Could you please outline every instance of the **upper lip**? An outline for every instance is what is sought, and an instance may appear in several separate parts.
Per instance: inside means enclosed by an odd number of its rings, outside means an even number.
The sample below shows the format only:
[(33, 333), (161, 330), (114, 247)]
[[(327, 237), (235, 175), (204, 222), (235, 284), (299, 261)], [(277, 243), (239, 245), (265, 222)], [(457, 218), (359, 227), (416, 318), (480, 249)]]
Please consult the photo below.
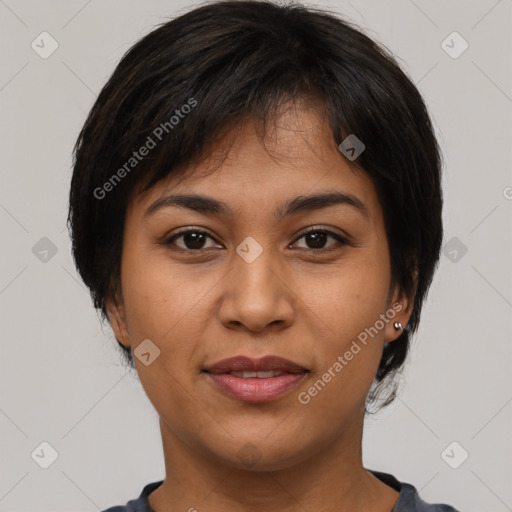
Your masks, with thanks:
[(257, 359), (245, 356), (237, 356), (225, 359), (205, 368), (206, 372), (218, 374), (227, 373), (234, 371), (279, 371), (291, 373), (298, 373), (307, 372), (307, 369), (291, 361), (278, 356), (274, 356), (270, 355)]

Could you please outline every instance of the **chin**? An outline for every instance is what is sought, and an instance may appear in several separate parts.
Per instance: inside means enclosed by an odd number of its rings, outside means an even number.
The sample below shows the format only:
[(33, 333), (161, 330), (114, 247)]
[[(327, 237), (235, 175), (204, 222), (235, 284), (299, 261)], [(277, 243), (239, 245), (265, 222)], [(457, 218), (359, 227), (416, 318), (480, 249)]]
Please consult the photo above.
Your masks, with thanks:
[(277, 439), (271, 440), (263, 438), (259, 440), (252, 440), (248, 438), (235, 441), (230, 440), (226, 450), (221, 453), (219, 451), (219, 445), (214, 446), (210, 452), (218, 461), (220, 458), (225, 465), (238, 470), (260, 472), (278, 471), (288, 469), (304, 461), (306, 457), (306, 448), (300, 449), (297, 443), (296, 439), (292, 440), (292, 435), (290, 438), (281, 440)]

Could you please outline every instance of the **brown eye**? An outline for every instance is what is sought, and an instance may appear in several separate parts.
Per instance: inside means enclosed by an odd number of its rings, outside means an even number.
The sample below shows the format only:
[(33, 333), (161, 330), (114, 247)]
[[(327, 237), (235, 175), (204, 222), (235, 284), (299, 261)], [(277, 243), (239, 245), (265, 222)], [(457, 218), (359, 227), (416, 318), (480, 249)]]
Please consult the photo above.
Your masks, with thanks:
[[(175, 245), (184, 250), (197, 251), (210, 247), (204, 247), (206, 239), (213, 239), (208, 233), (195, 229), (190, 229), (179, 232), (173, 235), (164, 242), (166, 244), (171, 244)], [(184, 247), (181, 246), (175, 243), (175, 239), (176, 240), (182, 237)]]
[[(302, 234), (297, 240), (304, 239), (306, 245), (305, 249), (310, 249), (315, 251), (328, 250), (334, 245), (344, 245), (349, 244), (345, 238), (338, 234), (328, 230), (320, 229), (315, 228)], [(329, 238), (334, 239), (337, 243), (324, 247)]]

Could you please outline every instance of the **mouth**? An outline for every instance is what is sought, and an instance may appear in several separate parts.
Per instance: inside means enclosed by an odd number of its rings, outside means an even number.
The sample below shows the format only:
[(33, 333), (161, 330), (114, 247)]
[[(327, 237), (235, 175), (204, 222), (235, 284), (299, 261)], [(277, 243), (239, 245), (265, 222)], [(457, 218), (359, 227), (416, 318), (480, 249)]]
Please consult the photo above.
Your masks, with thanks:
[(243, 356), (238, 356), (220, 361), (202, 370), (212, 384), (219, 390), (233, 399), (246, 402), (268, 402), (279, 398), (289, 393), (301, 383), (310, 371), (310, 370), (286, 359), (276, 356), (267, 356), (259, 359), (255, 359)]

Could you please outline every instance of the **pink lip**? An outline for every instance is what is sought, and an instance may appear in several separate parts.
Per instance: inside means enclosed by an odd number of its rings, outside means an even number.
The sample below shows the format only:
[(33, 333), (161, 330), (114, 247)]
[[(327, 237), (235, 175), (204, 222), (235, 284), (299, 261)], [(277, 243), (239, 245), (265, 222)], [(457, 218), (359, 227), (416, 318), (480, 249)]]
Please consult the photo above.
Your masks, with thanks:
[[(254, 359), (243, 356), (238, 356), (223, 360), (206, 368), (206, 374), (214, 385), (219, 389), (232, 398), (247, 402), (267, 402), (283, 396), (299, 385), (308, 373), (307, 369), (291, 361), (275, 356), (268, 356), (258, 359)], [(233, 371), (279, 371), (284, 373), (283, 375), (269, 378), (250, 378), (246, 379), (228, 374)]]
[(252, 358), (245, 356), (237, 356), (222, 360), (212, 365), (205, 368), (208, 373), (214, 374), (227, 373), (234, 371), (280, 371), (290, 373), (302, 373), (307, 369), (289, 360), (276, 356), (267, 356), (257, 359)]

